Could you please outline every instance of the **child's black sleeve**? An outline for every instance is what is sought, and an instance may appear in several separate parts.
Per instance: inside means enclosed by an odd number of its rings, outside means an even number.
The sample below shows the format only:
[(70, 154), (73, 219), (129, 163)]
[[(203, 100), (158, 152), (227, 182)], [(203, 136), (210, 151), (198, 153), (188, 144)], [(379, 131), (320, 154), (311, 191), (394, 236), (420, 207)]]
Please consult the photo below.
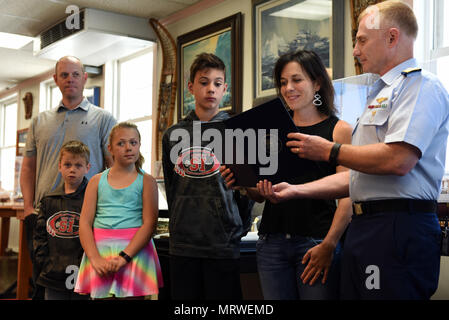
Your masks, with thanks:
[(46, 226), (45, 209), (45, 201), (42, 201), (37, 211), (38, 213), (34, 235), (33, 240), (33, 244), (35, 260), (38, 266), (42, 268), (47, 258), (49, 253), (48, 246), (48, 242)]
[(166, 132), (163, 137), (162, 142), (162, 166), (164, 178), (165, 190), (166, 192), (167, 202), (170, 210), (172, 198), (171, 195), (171, 186), (173, 171), (174, 163), (173, 165), (170, 159), (170, 146), (168, 133)]

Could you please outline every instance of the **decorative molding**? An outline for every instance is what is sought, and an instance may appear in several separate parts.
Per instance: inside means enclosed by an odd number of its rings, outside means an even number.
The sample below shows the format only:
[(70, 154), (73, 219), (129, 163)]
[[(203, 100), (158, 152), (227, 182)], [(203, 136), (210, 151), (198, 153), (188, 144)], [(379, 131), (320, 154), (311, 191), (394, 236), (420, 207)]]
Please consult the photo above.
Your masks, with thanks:
[(23, 103), (24, 101), (25, 115), (25, 119), (30, 119), (32, 118), (33, 104), (33, 97), (32, 92), (26, 92), (26, 93), (22, 99)]
[(169, 16), (165, 18), (158, 20), (162, 25), (166, 26), (173, 23), (191, 16), (209, 8), (218, 4), (225, 1), (226, 0), (204, 0), (199, 2), (198, 2), (193, 5), (188, 7)]
[(148, 21), (158, 37), (162, 52), (162, 67), (159, 88), (159, 92), (156, 125), (156, 140), (157, 144), (156, 149), (156, 160), (161, 160), (162, 154), (162, 138), (164, 131), (173, 124), (177, 85), (177, 50), (175, 41), (166, 28), (155, 19), (151, 19)]

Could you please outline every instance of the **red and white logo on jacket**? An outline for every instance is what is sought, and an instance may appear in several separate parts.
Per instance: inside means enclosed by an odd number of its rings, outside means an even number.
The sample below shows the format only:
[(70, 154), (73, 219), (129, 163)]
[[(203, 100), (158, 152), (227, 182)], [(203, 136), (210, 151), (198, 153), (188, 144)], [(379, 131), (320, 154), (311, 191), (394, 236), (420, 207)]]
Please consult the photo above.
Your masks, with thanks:
[(46, 227), (47, 231), (50, 235), (54, 237), (65, 238), (75, 238), (79, 237), (79, 226), (80, 214), (76, 212), (70, 211), (61, 211), (52, 215), (51, 217), (47, 219), (47, 223)]
[(178, 158), (174, 169), (176, 173), (183, 177), (198, 178), (206, 178), (219, 173), (220, 164), (217, 158), (214, 154), (210, 148), (204, 147), (191, 147), (182, 151)]

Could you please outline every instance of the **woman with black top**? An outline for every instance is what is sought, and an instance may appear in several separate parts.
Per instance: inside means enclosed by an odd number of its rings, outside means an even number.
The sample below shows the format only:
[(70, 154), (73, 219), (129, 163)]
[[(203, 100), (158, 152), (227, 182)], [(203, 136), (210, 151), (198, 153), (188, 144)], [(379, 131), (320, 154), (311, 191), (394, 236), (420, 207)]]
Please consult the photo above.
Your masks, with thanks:
[[(295, 199), (280, 203), (266, 201), (259, 230), (259, 239), (257, 243), (257, 265), (263, 293), (265, 299), (300, 300), (321, 299), (338, 299), (340, 270), (339, 266), (340, 248), (339, 241), (351, 218), (352, 210), (350, 198), (339, 199), (337, 206), (335, 200)], [(333, 86), (325, 68), (319, 57), (314, 52), (303, 50), (293, 53), (288, 53), (280, 57), (274, 68), (274, 78), (277, 91), (291, 110), (293, 120), (300, 132), (321, 136), (331, 141), (342, 143), (351, 143), (352, 128), (349, 124), (337, 118), (335, 114)], [(285, 182), (299, 184), (316, 180), (325, 176), (347, 169), (337, 165), (332, 165), (327, 162), (318, 162), (308, 161), (304, 166), (304, 173), (300, 176), (293, 176)], [(272, 192), (270, 182), (260, 181), (256, 188), (247, 188), (248, 195), (259, 202), (269, 199)], [(229, 169), (222, 167), (222, 174), (230, 188), (234, 182), (233, 174)]]

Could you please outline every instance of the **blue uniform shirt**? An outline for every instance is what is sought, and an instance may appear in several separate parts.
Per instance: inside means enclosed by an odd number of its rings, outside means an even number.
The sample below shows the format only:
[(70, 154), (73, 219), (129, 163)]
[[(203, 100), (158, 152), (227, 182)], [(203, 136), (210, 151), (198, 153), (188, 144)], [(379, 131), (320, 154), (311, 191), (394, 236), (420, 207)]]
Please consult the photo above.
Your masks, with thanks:
[(354, 128), (352, 144), (357, 145), (363, 145), (381, 143), (405, 142), (416, 147), (421, 151), (422, 155), (414, 168), (405, 176), (365, 174), (354, 170), (350, 171), (350, 196), (353, 201), (364, 201), (397, 198), (407, 198), (431, 200), (437, 200), (440, 192), (442, 177), (444, 173), (446, 148), (448, 136), (449, 97), (447, 92), (436, 76), (428, 72), (418, 70), (410, 72), (403, 72), (412, 68), (416, 68), (416, 59), (410, 59), (392, 69), (373, 84), (367, 98), (367, 107)]

